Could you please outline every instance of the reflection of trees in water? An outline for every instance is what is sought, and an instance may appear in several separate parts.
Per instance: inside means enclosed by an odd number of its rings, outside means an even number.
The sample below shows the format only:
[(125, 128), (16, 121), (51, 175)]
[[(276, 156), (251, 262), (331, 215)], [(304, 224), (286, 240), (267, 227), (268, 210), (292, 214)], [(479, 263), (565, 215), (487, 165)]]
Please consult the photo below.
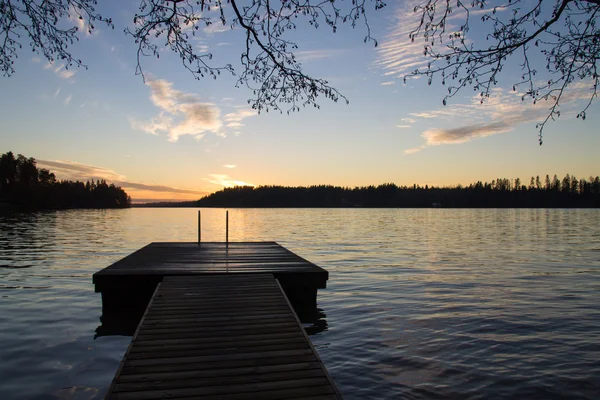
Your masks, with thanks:
[(56, 239), (56, 230), (57, 218), (56, 211), (29, 213), (5, 211), (0, 214), (0, 247), (2, 250), (2, 256), (0, 259), (0, 268), (25, 268), (38, 265), (44, 262), (48, 257), (48, 252), (54, 250)]

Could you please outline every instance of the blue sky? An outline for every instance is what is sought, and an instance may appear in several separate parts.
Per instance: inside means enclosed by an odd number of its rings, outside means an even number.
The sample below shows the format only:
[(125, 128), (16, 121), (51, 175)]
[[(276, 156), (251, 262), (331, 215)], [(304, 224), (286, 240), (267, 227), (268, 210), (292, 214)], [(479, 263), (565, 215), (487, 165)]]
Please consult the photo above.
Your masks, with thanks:
[[(155, 199), (192, 199), (234, 184), (275, 185), (302, 185), (323, 184), (358, 186), (391, 182), (401, 185), (454, 185), (505, 177), (529, 181), (529, 177), (571, 173), (580, 178), (598, 174), (598, 104), (591, 106), (585, 123), (574, 118), (588, 89), (585, 82), (574, 88), (561, 108), (563, 116), (545, 127), (543, 147), (538, 145), (535, 124), (543, 119), (548, 105), (521, 101), (520, 94), (510, 90), (519, 71), (515, 64), (506, 68), (492, 97), (481, 106), (475, 93), (467, 88), (444, 107), (441, 103), (447, 89), (435, 81), (430, 87), (424, 79), (413, 79), (404, 84), (402, 77), (416, 67), (426, 65), (421, 43), (409, 43), (408, 32), (418, 19), (412, 12), (413, 2), (389, 2), (385, 10), (369, 13), (373, 36), (379, 40), (379, 47), (363, 43), (365, 29), (344, 27), (334, 34), (327, 28), (316, 29), (302, 25), (291, 35), (301, 47), (297, 53), (307, 73), (326, 79), (350, 100), (350, 104), (320, 99), (321, 110), (307, 108), (290, 115), (270, 112), (257, 115), (246, 103), (251, 94), (246, 88), (235, 88), (235, 78), (224, 74), (216, 80), (206, 78), (197, 82), (179, 63), (175, 56), (164, 51), (159, 59), (145, 58), (146, 81), (135, 75), (135, 46), (121, 29), (131, 22), (136, 2), (110, 2), (104, 12), (113, 16), (115, 31), (100, 24), (92, 35), (84, 34), (71, 50), (90, 67), (66, 69), (58, 61), (52, 65), (35, 53), (23, 51), (17, 61), (14, 76), (0, 78), (1, 152), (11, 151), (36, 158), (39, 165), (55, 172), (59, 178), (78, 179), (102, 178), (122, 185), (136, 201)], [(196, 40), (197, 49), (212, 51), (216, 63), (230, 63), (239, 71), (239, 57), (244, 36), (239, 29), (232, 30), (216, 25), (202, 31)], [(476, 38), (481, 32), (470, 32)]]

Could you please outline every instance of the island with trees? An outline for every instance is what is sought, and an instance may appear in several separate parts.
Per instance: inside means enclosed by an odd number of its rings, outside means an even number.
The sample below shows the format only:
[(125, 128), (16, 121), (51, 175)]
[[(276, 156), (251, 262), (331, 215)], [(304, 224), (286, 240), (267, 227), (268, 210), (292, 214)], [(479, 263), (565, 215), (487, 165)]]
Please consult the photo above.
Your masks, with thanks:
[(103, 180), (82, 182), (65, 180), (57, 180), (54, 174), (46, 169), (38, 169), (34, 158), (28, 158), (20, 154), (16, 158), (11, 151), (0, 155), (0, 203), (11, 207), (18, 207), (28, 209), (57, 209), (80, 208), (125, 208), (131, 206), (131, 199), (124, 190)]
[[(212, 207), (377, 207), (400, 208), (438, 207), (451, 208), (600, 208), (600, 177), (590, 177), (586, 179), (579, 179), (568, 174), (560, 180), (555, 174), (552, 179), (548, 174), (543, 180), (538, 176), (532, 178), (526, 183), (517, 178), (513, 180), (501, 178), (488, 182), (478, 182), (465, 186), (448, 187), (410, 186), (398, 186), (392, 183), (373, 186), (351, 188), (325, 185), (305, 187), (267, 186), (226, 188), (205, 197), (196, 202), (179, 203), (179, 206)], [(170, 205), (177, 206), (178, 202)]]

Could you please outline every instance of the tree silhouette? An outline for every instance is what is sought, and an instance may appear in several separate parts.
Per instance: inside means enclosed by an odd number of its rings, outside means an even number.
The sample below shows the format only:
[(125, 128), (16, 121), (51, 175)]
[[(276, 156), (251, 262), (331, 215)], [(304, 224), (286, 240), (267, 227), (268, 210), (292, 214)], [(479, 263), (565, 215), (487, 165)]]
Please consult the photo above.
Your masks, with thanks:
[[(143, 75), (142, 58), (148, 55), (159, 57), (159, 49), (164, 46), (179, 56), (182, 64), (197, 79), (205, 76), (216, 77), (223, 71), (235, 74), (232, 64), (218, 65), (213, 63), (211, 53), (200, 51), (192, 41), (202, 26), (218, 24), (245, 31), (245, 47), (240, 56), (242, 68), (236, 85), (248, 86), (254, 95), (248, 102), (258, 111), (273, 109), (283, 111), (280, 106), (284, 104), (287, 112), (299, 110), (300, 106), (318, 106), (316, 97), (323, 96), (334, 101), (346, 98), (325, 80), (306, 75), (294, 54), (297, 44), (289, 39), (289, 32), (295, 29), (299, 19), (304, 20), (314, 27), (326, 26), (335, 32), (342, 23), (354, 27), (361, 23), (366, 29), (365, 42), (378, 43), (371, 37), (367, 9), (379, 10), (385, 6), (384, 0), (355, 0), (351, 2), (340, 0), (170, 0), (140, 0), (139, 10), (133, 17), (133, 26), (125, 28), (125, 33), (132, 36), (138, 47), (136, 73)], [(50, 63), (61, 59), (68, 68), (86, 65), (70, 53), (69, 45), (78, 40), (78, 28), (75, 19), (85, 20), (88, 32), (95, 30), (95, 23), (102, 22), (114, 28), (113, 20), (96, 12), (96, 0), (58, 0), (41, 2), (30, 0), (0, 0), (0, 69), (7, 77), (14, 73), (14, 60), (23, 46), (29, 45), (33, 51), (43, 55)]]
[[(540, 100), (548, 100), (550, 105), (549, 112), (543, 121), (538, 124), (540, 145), (544, 127), (548, 121), (560, 116), (560, 105), (567, 88), (581, 82), (591, 82), (588, 102), (576, 117), (586, 119), (586, 113), (596, 96), (599, 82), (598, 63), (600, 56), (600, 33), (597, 25), (600, 12), (600, 0), (539, 0), (535, 1), (515, 0), (494, 1), (486, 0), (455, 1), (445, 0), (429, 0), (414, 8), (420, 16), (420, 25), (409, 35), (413, 41), (419, 38), (424, 39), (424, 53), (431, 60), (427, 68), (415, 70), (412, 75), (428, 77), (430, 84), (434, 76), (440, 76), (442, 84), (448, 83), (448, 93), (443, 100), (443, 105), (463, 88), (468, 86), (480, 93), (482, 103), (490, 95), (492, 88), (498, 83), (499, 75), (509, 58), (519, 56), (522, 75), (512, 83), (514, 91), (524, 89), (523, 99), (529, 97), (535, 103)], [(482, 45), (473, 43), (469, 35), (474, 16), (481, 16), (484, 31), (488, 32)], [(536, 69), (532, 62), (532, 56), (537, 53), (545, 59), (543, 70)], [(463, 17), (462, 22), (457, 25), (450, 19), (457, 14)]]
[(352, 188), (324, 185), (304, 187), (264, 186), (254, 187), (239, 187), (227, 188), (209, 195), (196, 202), (183, 202), (179, 206), (206, 207), (433, 207), (478, 207), (482, 208), (495, 207), (501, 208), (514, 207), (600, 207), (600, 177), (590, 177), (588, 181), (584, 179), (580, 181), (567, 174), (561, 181), (555, 175), (554, 182), (545, 188), (521, 185), (519, 177), (514, 179), (514, 186), (508, 178), (498, 178), (489, 183), (479, 181), (468, 186), (444, 187), (422, 187), (416, 184), (409, 186), (397, 186), (391, 183)]
[[(530, 98), (535, 102), (546, 100), (550, 105), (546, 117), (538, 124), (540, 145), (545, 124), (560, 116), (560, 106), (567, 88), (582, 83), (590, 83), (587, 103), (576, 116), (583, 119), (596, 96), (599, 81), (600, 35), (597, 24), (600, 11), (600, 0), (497, 0), (424, 0), (415, 8), (420, 24), (409, 36), (413, 41), (423, 39), (424, 55), (431, 60), (426, 68), (416, 70), (412, 75), (428, 77), (430, 84), (436, 75), (448, 86), (448, 93), (443, 99), (443, 104), (467, 85), (479, 92), (482, 102), (490, 96), (507, 61), (512, 58), (519, 58), (522, 72), (513, 83), (513, 90), (523, 90), (523, 99)], [(142, 59), (148, 55), (158, 57), (162, 47), (169, 49), (179, 57), (183, 66), (197, 79), (207, 76), (215, 78), (223, 72), (236, 74), (238, 86), (247, 86), (253, 92), (249, 102), (255, 110), (297, 111), (302, 106), (318, 106), (317, 97), (322, 96), (335, 101), (347, 98), (323, 79), (306, 75), (295, 55), (298, 45), (290, 39), (290, 33), (301, 20), (316, 28), (324, 26), (335, 32), (341, 24), (362, 25), (366, 31), (365, 42), (377, 43), (371, 36), (368, 14), (386, 6), (382, 0), (140, 0), (139, 9), (132, 19), (134, 23), (124, 29), (137, 45), (137, 73), (143, 75)], [(93, 32), (96, 23), (103, 23), (114, 28), (113, 20), (96, 12), (97, 0), (56, 0), (50, 1), (18, 0), (0, 0), (0, 69), (7, 77), (14, 73), (14, 60), (27, 45), (50, 62), (61, 60), (68, 68), (86, 65), (71, 53), (69, 46), (78, 40), (78, 19), (85, 21), (87, 32)], [(245, 32), (244, 48), (240, 54), (241, 70), (236, 72), (231, 63), (215, 64), (212, 53), (200, 51), (192, 41), (202, 27), (219, 24)], [(480, 17), (486, 40), (484, 45), (474, 44), (469, 35), (475, 17)], [(539, 55), (546, 61), (541, 69), (535, 68), (532, 55)], [(455, 16), (465, 19), (456, 25)]]
[(104, 181), (83, 183), (78, 181), (74, 182), (66, 180), (57, 181), (55, 175), (46, 169), (37, 169), (35, 158), (28, 158), (20, 154), (15, 158), (13, 152), (8, 152), (0, 156), (0, 201), (23, 207), (35, 209), (91, 208), (123, 208), (130, 207), (131, 200), (125, 191), (113, 184), (109, 185)]

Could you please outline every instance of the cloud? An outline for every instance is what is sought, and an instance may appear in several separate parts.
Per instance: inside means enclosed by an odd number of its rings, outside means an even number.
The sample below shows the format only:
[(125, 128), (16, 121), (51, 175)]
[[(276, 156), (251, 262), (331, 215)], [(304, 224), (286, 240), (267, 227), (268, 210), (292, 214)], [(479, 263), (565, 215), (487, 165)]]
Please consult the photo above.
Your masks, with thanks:
[(70, 103), (72, 99), (72, 95), (69, 95), (65, 98), (64, 103), (65, 105), (69, 105), (69, 103)]
[(446, 144), (458, 144), (467, 142), (477, 138), (481, 138), (501, 133), (505, 133), (511, 131), (516, 124), (520, 122), (526, 122), (528, 118), (517, 118), (513, 120), (502, 120), (494, 122), (468, 125), (448, 129), (436, 128), (428, 129), (420, 135), (426, 140), (425, 144), (419, 147), (405, 150), (405, 154), (413, 154), (428, 147)]
[(395, 125), (396, 128), (405, 129), (405, 128), (409, 128), (413, 125)]
[[(530, 122), (538, 122), (544, 119), (549, 112), (550, 102), (541, 100), (534, 104), (530, 102), (522, 101), (522, 93), (496, 88), (491, 97), (481, 104), (479, 96), (474, 96), (470, 103), (453, 105), (441, 109), (409, 114), (415, 118), (406, 118), (415, 121), (415, 119), (434, 120), (438, 124), (443, 121), (444, 128), (434, 127), (426, 129), (421, 135), (426, 141), (422, 146), (405, 150), (405, 154), (413, 154), (426, 148), (432, 146), (464, 143), (476, 139), (512, 131), (519, 124)], [(589, 97), (589, 87), (584, 84), (574, 84), (572, 88), (565, 91), (561, 101), (564, 118), (575, 117), (578, 102)], [(453, 121), (469, 121), (470, 122), (452, 127)]]
[(70, 70), (66, 69), (65, 65), (63, 64), (62, 64), (53, 71), (59, 76), (64, 79), (69, 79), (73, 77), (77, 72), (78, 71)]
[(234, 179), (224, 174), (211, 174), (209, 178), (204, 178), (211, 183), (221, 186), (225, 187), (244, 186), (256, 186), (254, 184)]
[[(440, 129), (436, 128), (425, 131), (422, 135), (427, 141), (427, 145), (453, 144), (466, 142), (476, 138), (484, 137), (500, 133), (504, 133), (512, 129), (515, 121), (510, 122), (505, 120), (495, 122), (469, 125), (448, 129)], [(522, 118), (519, 122), (525, 122)]]
[[(404, 128), (418, 121), (429, 126), (422, 131), (421, 136), (426, 142), (421, 146), (405, 150), (405, 154), (413, 154), (431, 146), (464, 143), (478, 138), (482, 138), (511, 131), (519, 124), (530, 122), (542, 122), (549, 112), (550, 103), (542, 100), (535, 104), (521, 99), (524, 94), (501, 88), (495, 88), (482, 105), (480, 96), (475, 96), (465, 104), (456, 104), (433, 110), (424, 110), (412, 113), (395, 127)], [(395, 26), (380, 43), (375, 64), (381, 68), (384, 76), (391, 78), (402, 78), (417, 69), (426, 68), (431, 59), (423, 54), (424, 42), (422, 37), (411, 42), (409, 35), (420, 23), (420, 12), (414, 13), (414, 6), (422, 4), (422, 0), (408, 0), (396, 3), (395, 16), (396, 21)], [(563, 115), (567, 115), (567, 110), (573, 111), (573, 107), (582, 99), (590, 96), (589, 86), (573, 84), (561, 99), (561, 107)], [(456, 31), (467, 15), (460, 7), (455, 7), (446, 24), (446, 32)], [(490, 12), (489, 7), (479, 10), (469, 10), (472, 17)], [(443, 47), (447, 43), (440, 43), (437, 36), (435, 46)], [(443, 35), (441, 39), (448, 40), (448, 35)], [(474, 39), (476, 33), (472, 31)]]
[(339, 57), (345, 54), (348, 51), (341, 49), (320, 49), (318, 50), (310, 50), (298, 51), (294, 53), (298, 61), (303, 62), (307, 62), (326, 59), (335, 58)]
[(86, 32), (88, 31), (86, 22), (79, 12), (75, 7), (71, 6), (70, 5), (69, 10), (68, 17), (71, 22), (75, 22), (75, 24), (77, 27), (79, 32)]
[(406, 154), (413, 154), (422, 150), (426, 148), (426, 146), (424, 145), (416, 148), (408, 149), (407, 149), (403, 152)]
[(57, 178), (61, 179), (85, 181), (93, 179), (97, 180), (100, 179), (106, 180), (111, 182), (125, 180), (124, 176), (119, 174), (112, 170), (100, 167), (92, 166), (71, 161), (61, 160), (54, 161), (46, 160), (37, 160), (37, 164), (42, 167), (50, 170), (56, 174)]
[(227, 164), (222, 166), (225, 168), (231, 169), (236, 168), (237, 165)]
[(153, 135), (158, 136), (161, 131), (168, 131), (173, 123), (173, 119), (162, 112), (155, 116), (149, 122), (138, 121), (133, 118), (129, 119), (131, 127), (138, 130), (142, 130)]
[(91, 36), (99, 33), (98, 25), (94, 25), (92, 30), (90, 33), (90, 27), (88, 19), (85, 17), (86, 13), (82, 11), (80, 7), (76, 7), (71, 4), (69, 8), (68, 14), (68, 18), (70, 22), (74, 24), (77, 28), (79, 33), (83, 33), (85, 37)]
[(49, 63), (44, 66), (44, 69), (52, 69), (53, 72), (58, 76), (64, 79), (70, 80), (72, 77), (76, 75), (77, 71), (71, 69), (71, 70), (67, 69), (67, 68), (64, 63), (57, 65), (53, 62), (47, 62)]
[[(474, 97), (471, 104), (455, 105), (436, 110), (409, 114), (417, 119), (434, 120), (436, 124), (442, 124), (443, 128), (435, 127), (429, 128), (422, 132), (421, 137), (425, 138), (425, 144), (419, 147), (405, 150), (405, 154), (413, 154), (428, 147), (447, 144), (458, 144), (467, 142), (475, 139), (508, 132), (521, 123), (534, 121), (542, 116), (546, 108), (524, 103), (517, 99), (510, 99), (515, 96), (499, 94), (488, 102), (480, 104), (479, 97)], [(469, 121), (469, 123), (452, 126), (455, 120), (464, 121)]]
[(221, 23), (220, 24), (220, 21), (211, 24), (203, 28), (204, 33), (208, 35), (212, 35), (232, 30), (231, 26), (226, 24), (225, 25)]
[(417, 68), (426, 67), (428, 60), (423, 54), (423, 43), (419, 41), (411, 42), (409, 35), (418, 25), (419, 21), (418, 15), (414, 13), (414, 7), (421, 3), (421, 0), (412, 0), (398, 3), (395, 17), (396, 21), (395, 26), (383, 39), (378, 46), (377, 54), (378, 54), (375, 64), (384, 70), (384, 76), (389, 76), (402, 77)]
[(199, 190), (185, 189), (162, 185), (155, 185), (129, 181), (125, 176), (106, 168), (83, 164), (71, 161), (61, 160), (54, 161), (48, 160), (37, 160), (38, 166), (51, 170), (60, 179), (85, 182), (91, 180), (103, 180), (121, 187), (128, 192), (153, 192), (156, 194), (183, 195), (192, 195), (196, 197), (205, 195), (209, 192)]
[(121, 186), (127, 190), (127, 188), (148, 191), (168, 193), (188, 194), (199, 195), (203, 195), (207, 193), (206, 191), (202, 191), (185, 189), (181, 189), (168, 186), (160, 185), (150, 185), (141, 183), (125, 181), (118, 181), (114, 184)]
[[(396, 22), (393, 29), (383, 38), (378, 47), (378, 54), (375, 64), (384, 70), (384, 76), (402, 78), (417, 69), (426, 69), (431, 59), (424, 55), (424, 47), (426, 43), (422, 35), (413, 42), (408, 35), (419, 26), (421, 15), (420, 11), (415, 12), (415, 7), (423, 4), (423, 0), (408, 0), (396, 3), (395, 16)], [(440, 36), (435, 36), (435, 46), (442, 48), (446, 47), (450, 33), (459, 30), (467, 15), (462, 7), (452, 7), (452, 13), (446, 18), (446, 33), (441, 36), (444, 42), (440, 43)], [(471, 18), (477, 19), (476, 15), (480, 15), (489, 12), (491, 8), (486, 8), (479, 10), (469, 10)], [(466, 44), (471, 43), (467, 39)], [(428, 44), (432, 44), (430, 39)]]
[(154, 135), (158, 135), (163, 132), (167, 134), (169, 141), (176, 142), (181, 136), (190, 135), (198, 139), (203, 137), (206, 132), (221, 133), (222, 123), (220, 116), (220, 109), (213, 104), (201, 101), (197, 95), (183, 92), (172, 88), (172, 83), (165, 80), (148, 79), (146, 84), (151, 90), (150, 98), (154, 105), (161, 109), (160, 113), (147, 122), (140, 121), (130, 118), (130, 123), (132, 127)]
[(234, 112), (226, 114), (223, 118), (228, 128), (238, 128), (244, 126), (244, 125), (241, 121), (247, 118), (252, 117), (258, 115), (254, 110), (242, 108), (240, 108)]

